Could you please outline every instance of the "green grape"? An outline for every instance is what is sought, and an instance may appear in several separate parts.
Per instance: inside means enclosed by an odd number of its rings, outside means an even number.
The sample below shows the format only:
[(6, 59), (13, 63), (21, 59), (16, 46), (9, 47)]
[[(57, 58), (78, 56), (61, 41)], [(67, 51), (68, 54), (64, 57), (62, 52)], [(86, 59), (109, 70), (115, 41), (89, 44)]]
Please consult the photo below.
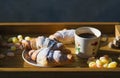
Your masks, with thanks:
[(100, 57), (100, 61), (104, 64), (108, 64), (109, 62), (109, 58), (104, 57)]
[(110, 62), (108, 65), (108, 68), (116, 68), (117, 66), (117, 62), (113, 61), (114, 62)]
[(25, 40), (29, 41), (31, 39), (28, 35), (27, 37), (26, 35)]
[(13, 43), (18, 43), (19, 42), (17, 38), (18, 37), (13, 37), (12, 40)]
[(98, 68), (102, 68), (103, 66), (102, 62), (98, 59), (96, 61), (96, 65)]
[(89, 67), (92, 68), (96, 68), (96, 62), (92, 62), (94, 61), (90, 62), (89, 63)]
[(23, 36), (22, 35), (18, 35), (17, 37), (19, 40), (19, 41), (23, 40)]
[(16, 51), (17, 47), (16, 49), (16, 46), (11, 46), (11, 48), (10, 48), (12, 51)]
[(12, 42), (12, 38), (11, 36), (8, 40), (8, 42)]
[(102, 66), (105, 68), (109, 67), (108, 66), (108, 63), (107, 63)]

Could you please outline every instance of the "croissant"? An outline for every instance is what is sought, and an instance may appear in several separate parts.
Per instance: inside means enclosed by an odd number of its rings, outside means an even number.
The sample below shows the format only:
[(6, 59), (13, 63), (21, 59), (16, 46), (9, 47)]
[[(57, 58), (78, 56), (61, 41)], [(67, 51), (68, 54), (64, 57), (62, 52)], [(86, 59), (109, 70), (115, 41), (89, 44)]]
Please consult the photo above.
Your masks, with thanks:
[(73, 55), (72, 55), (70, 50), (66, 49), (64, 45), (63, 44), (59, 42), (48, 38), (43, 36), (39, 36), (39, 37), (31, 39), (30, 41), (22, 41), (23, 46), (28, 49), (29, 49), (28, 56), (29, 54), (30, 59), (34, 61), (38, 64), (42, 65), (43, 66), (59, 66), (72, 63), (74, 59), (73, 60)]
[(65, 46), (61, 43), (54, 40), (48, 38), (44, 36), (39, 36), (36, 38), (32, 38), (30, 41), (24, 40), (21, 41), (22, 44), (25, 49), (32, 49), (36, 50), (44, 47), (49, 47), (53, 48), (54, 46), (54, 49), (63, 49), (64, 47)]
[(30, 50), (28, 53), (28, 54), (32, 60), (36, 62), (36, 63), (41, 65), (42, 66), (59, 66), (72, 63), (73, 62), (73, 58), (72, 54), (71, 54), (67, 52), (66, 53), (62, 52), (59, 50), (55, 50), (48, 47), (46, 47), (36, 50)]
[(75, 30), (74, 29), (66, 30), (68, 29), (64, 29), (59, 31), (58, 31), (52, 35), (49, 36), (50, 39), (54, 39), (61, 42), (65, 44), (69, 44), (74, 42), (74, 34)]

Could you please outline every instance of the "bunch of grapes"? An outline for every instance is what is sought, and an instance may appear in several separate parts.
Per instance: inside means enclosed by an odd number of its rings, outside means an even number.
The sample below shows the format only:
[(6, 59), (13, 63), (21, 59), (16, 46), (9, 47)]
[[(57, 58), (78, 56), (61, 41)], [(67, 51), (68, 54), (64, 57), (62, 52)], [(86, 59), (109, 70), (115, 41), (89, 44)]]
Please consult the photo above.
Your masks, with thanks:
[(24, 40), (30, 41), (28, 40), (32, 39), (28, 36), (27, 36), (23, 38), (23, 36), (21, 35), (17, 35), (16, 37), (12, 37), (8, 38), (8, 40), (6, 42), (2, 43), (4, 47), (7, 47), (8, 48), (7, 52), (3, 53), (0, 53), (0, 59), (5, 57), (6, 56), (15, 56), (15, 51), (19, 50), (17, 49), (22, 49), (21, 41)]
[(97, 59), (94, 57), (90, 57), (87, 62), (88, 66), (91, 68), (116, 68), (117, 66), (117, 62), (116, 61), (112, 61), (112, 57), (111, 59), (108, 55), (105, 55)]
[(31, 38), (28, 36), (27, 35), (24, 39), (22, 35), (18, 35), (17, 37), (12, 37), (8, 39), (8, 42), (12, 43), (11, 42), (15, 45), (13, 45), (11, 46), (11, 50), (14, 51), (16, 51), (16, 49), (20, 49), (22, 39), (23, 40), (27, 40), (28, 42)]

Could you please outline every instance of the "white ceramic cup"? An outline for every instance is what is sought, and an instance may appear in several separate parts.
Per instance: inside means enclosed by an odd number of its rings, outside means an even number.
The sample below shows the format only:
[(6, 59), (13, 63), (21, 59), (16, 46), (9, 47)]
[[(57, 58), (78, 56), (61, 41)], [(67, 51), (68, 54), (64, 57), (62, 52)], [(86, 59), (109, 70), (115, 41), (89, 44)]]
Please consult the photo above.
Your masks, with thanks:
[[(100, 30), (97, 29), (92, 27), (79, 27), (81, 28), (77, 28), (75, 31), (75, 35), (74, 33), (75, 37), (75, 51), (78, 56), (82, 58), (87, 58), (93, 56), (95, 56), (96, 55), (100, 45), (101, 34)], [(80, 34), (84, 34), (84, 36), (82, 35)], [(87, 32), (87, 36), (86, 34)], [(92, 33), (92, 37), (91, 35)]]

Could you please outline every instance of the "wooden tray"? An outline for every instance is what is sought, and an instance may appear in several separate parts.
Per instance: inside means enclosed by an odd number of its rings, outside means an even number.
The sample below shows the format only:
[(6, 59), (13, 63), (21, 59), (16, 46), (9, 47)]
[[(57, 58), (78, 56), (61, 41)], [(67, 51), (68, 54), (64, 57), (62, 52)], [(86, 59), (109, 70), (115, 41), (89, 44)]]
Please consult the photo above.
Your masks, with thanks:
[[(74, 29), (79, 27), (86, 26), (95, 27), (102, 31), (103, 34), (107, 34), (109, 37), (109, 42), (112, 41), (115, 36), (114, 37), (115, 32), (114, 34), (115, 29), (115, 25), (119, 25), (119, 22), (67, 22), (63, 23), (0, 23), (0, 34), (4, 36), (4, 37), (9, 36), (15, 36), (19, 34), (27, 35), (32, 36), (45, 35), (47, 36), (54, 33), (58, 30), (64, 29), (65, 28), (69, 29), (74, 28)], [(20, 53), (16, 53), (15, 57), (8, 57), (2, 60), (0, 60), (0, 72), (32, 72), (107, 72), (120, 72), (120, 67), (118, 67), (114, 69), (96, 68), (88, 68), (88, 65), (86, 63), (86, 59), (82, 59), (76, 58), (76, 62), (70, 65), (62, 67), (49, 67), (45, 68), (35, 67), (24, 62), (21, 55), (22, 51), (18, 52)], [(100, 56), (107, 54), (111, 56), (112, 58), (117, 59), (117, 58), (120, 54), (120, 50), (112, 49), (108, 48), (108, 46), (106, 45), (102, 46), (101, 46), (99, 51), (97, 55)], [(66, 45), (66, 47), (70, 49), (74, 55), (75, 50), (74, 49), (74, 45)]]

